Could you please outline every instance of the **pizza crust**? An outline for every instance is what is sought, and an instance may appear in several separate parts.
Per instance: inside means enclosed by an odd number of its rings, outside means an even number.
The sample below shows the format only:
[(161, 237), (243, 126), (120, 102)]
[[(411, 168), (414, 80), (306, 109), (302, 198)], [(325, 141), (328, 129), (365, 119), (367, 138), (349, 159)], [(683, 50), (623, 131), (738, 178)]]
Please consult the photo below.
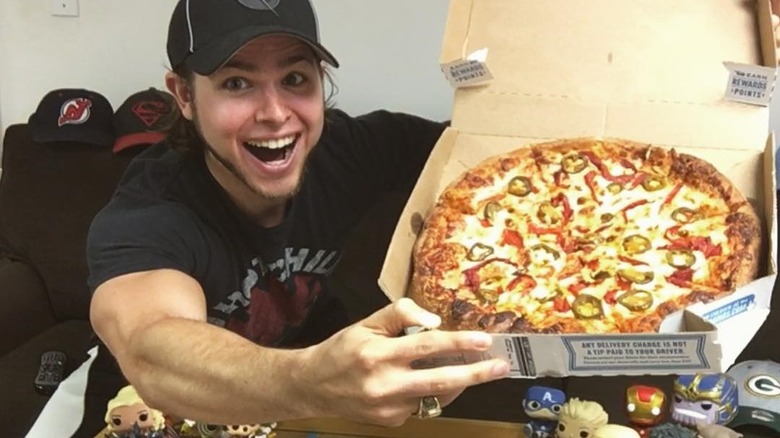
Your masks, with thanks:
[[(756, 278), (760, 245), (760, 220), (747, 199), (710, 163), (691, 155), (678, 153), (674, 150), (620, 139), (581, 138), (537, 144), (488, 159), (470, 169), (446, 187), (428, 216), (414, 248), (413, 269), (409, 295), (418, 304), (442, 317), (444, 330), (480, 330), (497, 333), (559, 333), (648, 332), (657, 331), (664, 316), (698, 302), (708, 302), (732, 293), (734, 289)], [(441, 286), (444, 274), (457, 269), (456, 277), (462, 274), (461, 264), (469, 248), (451, 241), (452, 236), (465, 232), (467, 219), (478, 220), (484, 213), (485, 202), (475, 203), (475, 194), (486, 189), (494, 189), (503, 175), (519, 167), (528, 172), (541, 171), (545, 164), (560, 162), (561, 157), (572, 152), (596, 153), (596, 159), (622, 160), (642, 163), (654, 172), (666, 175), (672, 180), (725, 202), (729, 211), (726, 232), (730, 252), (720, 266), (723, 272), (710, 276), (707, 284), (691, 290), (685, 295), (662, 302), (651, 312), (628, 318), (616, 316), (609, 321), (582, 319), (551, 313), (535, 323), (511, 311), (491, 311), (462, 286), (446, 288)]]

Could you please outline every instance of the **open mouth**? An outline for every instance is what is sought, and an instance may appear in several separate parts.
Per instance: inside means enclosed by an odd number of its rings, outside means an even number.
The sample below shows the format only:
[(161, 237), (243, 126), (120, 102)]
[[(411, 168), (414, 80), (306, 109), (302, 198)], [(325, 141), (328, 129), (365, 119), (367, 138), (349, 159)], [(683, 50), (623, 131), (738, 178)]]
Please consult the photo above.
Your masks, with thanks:
[(702, 420), (707, 418), (706, 415), (696, 411), (682, 408), (675, 408), (676, 413), (677, 413), (684, 416), (692, 417), (698, 419), (702, 419)]
[(277, 165), (286, 163), (292, 155), (296, 143), (299, 137), (297, 134), (277, 139), (271, 139), (259, 141), (245, 142), (243, 144), (248, 151), (259, 160), (266, 164)]

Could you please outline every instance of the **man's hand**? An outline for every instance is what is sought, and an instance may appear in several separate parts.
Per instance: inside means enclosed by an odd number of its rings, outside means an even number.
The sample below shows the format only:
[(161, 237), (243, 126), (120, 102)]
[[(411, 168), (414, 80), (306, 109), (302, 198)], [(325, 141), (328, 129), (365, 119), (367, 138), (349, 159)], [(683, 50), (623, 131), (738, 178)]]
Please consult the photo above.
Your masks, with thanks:
[(292, 377), (299, 379), (302, 388), (307, 388), (308, 394), (302, 394), (315, 409), (314, 416), (337, 416), (355, 421), (388, 426), (400, 426), (416, 411), (422, 397), (430, 395), (437, 396), (443, 407), (451, 403), (466, 387), (505, 377), (509, 374), (509, 366), (504, 360), (492, 359), (471, 364), (448, 366), (430, 369), (412, 369), (411, 363), (420, 359), (445, 356), (462, 352), (481, 352), (487, 350), (492, 342), (491, 335), (479, 332), (451, 332), (434, 330), (400, 337), (405, 327), (416, 326), (435, 328), (441, 323), (439, 318), (416, 305), (412, 300), (404, 298), (378, 311), (364, 320), (341, 331), (322, 343), (308, 349), (306, 363), (298, 370), (291, 370)]

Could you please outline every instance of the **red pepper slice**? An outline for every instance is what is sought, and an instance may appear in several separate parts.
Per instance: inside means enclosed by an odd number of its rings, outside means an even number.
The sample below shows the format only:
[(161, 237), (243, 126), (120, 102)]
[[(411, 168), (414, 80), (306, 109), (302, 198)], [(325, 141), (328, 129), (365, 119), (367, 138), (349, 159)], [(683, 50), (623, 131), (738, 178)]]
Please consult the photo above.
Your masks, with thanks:
[(669, 204), (678, 193), (682, 187), (682, 183), (677, 183), (670, 193), (668, 194), (664, 200), (659, 208), (659, 214), (662, 209), (665, 205)]
[(622, 166), (635, 172), (637, 172), (637, 168), (635, 167), (633, 163), (632, 163), (628, 160), (624, 158), (621, 158), (620, 161), (619, 161)]
[(668, 282), (678, 286), (687, 288), (691, 286), (692, 279), (693, 275), (693, 270), (690, 268), (683, 269), (679, 269), (669, 276), (666, 277)]
[(554, 234), (559, 235), (563, 231), (559, 228), (552, 228), (542, 227), (538, 226), (531, 222), (529, 222), (529, 232), (536, 234)]
[(660, 249), (679, 250), (698, 250), (704, 254), (705, 258), (722, 255), (722, 248), (720, 244), (716, 245), (714, 244), (709, 236), (704, 237), (700, 236), (690, 236), (671, 240), (671, 244), (660, 247)]
[(633, 180), (628, 186), (629, 189), (634, 189), (640, 185), (641, 185), (647, 176), (647, 174), (643, 172), (641, 172), (636, 174)]
[(576, 296), (579, 295), (579, 292), (589, 286), (587, 283), (582, 282), (578, 282), (571, 285), (566, 288), (572, 293), (572, 294)]
[(515, 289), (519, 285), (523, 286), (521, 290), (530, 290), (536, 287), (537, 283), (531, 276), (525, 274), (521, 274), (516, 276), (510, 282), (507, 286), (507, 291), (511, 291)]
[(646, 199), (642, 199), (633, 202), (622, 209), (621, 212), (625, 220), (627, 221), (627, 214), (628, 210), (635, 208), (648, 203), (649, 201)]
[(490, 263), (499, 262), (506, 263), (514, 267), (518, 266), (509, 259), (493, 257), (493, 258), (487, 259), (470, 268), (464, 270), (463, 273), (465, 278), (464, 283), (470, 290), (475, 291), (479, 289), (481, 280), (479, 274), (479, 270)]
[(619, 260), (630, 264), (634, 266), (647, 265), (649, 265), (647, 263), (642, 261), (630, 258), (626, 256), (620, 255), (618, 255)]
[(586, 157), (599, 169), (602, 176), (606, 179), (612, 182), (620, 183), (622, 185), (626, 184), (634, 179), (634, 174), (628, 174), (617, 176), (612, 175), (609, 171), (606, 165), (594, 154), (590, 151), (582, 151), (581, 154)]
[(569, 303), (564, 297), (560, 296), (559, 296), (554, 299), (554, 302), (553, 306), (556, 311), (564, 313), (569, 311), (571, 307)]
[(618, 291), (618, 290), (614, 289), (609, 291), (604, 295), (603, 300), (605, 302), (608, 304), (612, 305), (616, 304), (616, 295)]
[(524, 249), (524, 242), (522, 238), (519, 233), (515, 230), (511, 229), (504, 229), (502, 236), (502, 244), (508, 244), (516, 247), (520, 249)]
[(596, 191), (595, 176), (598, 174), (594, 171), (589, 171), (584, 177), (586, 183), (591, 193), (592, 198), (598, 203), (598, 199)]
[(573, 214), (573, 211), (571, 207), (567, 196), (563, 193), (560, 193), (552, 199), (551, 204), (556, 207), (561, 206), (563, 207), (563, 224), (566, 224), (571, 218)]
[(624, 279), (620, 276), (615, 277), (617, 285), (621, 290), (628, 290), (630, 289), (632, 284), (631, 282)]

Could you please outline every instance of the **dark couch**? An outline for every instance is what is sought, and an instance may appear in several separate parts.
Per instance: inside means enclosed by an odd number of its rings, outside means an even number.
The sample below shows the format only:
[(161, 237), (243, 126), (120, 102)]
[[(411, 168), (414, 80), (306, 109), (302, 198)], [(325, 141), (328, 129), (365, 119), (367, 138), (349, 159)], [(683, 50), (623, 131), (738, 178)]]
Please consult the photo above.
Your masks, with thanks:
[(38, 144), (32, 141), (30, 129), (26, 123), (8, 127), (3, 138), (2, 176), (0, 181), (0, 307), (0, 420), (5, 436), (20, 437), (27, 431), (48, 399), (34, 390), (33, 383), (38, 367), (41, 353), (47, 350), (62, 350), (69, 356), (68, 370), (72, 370), (85, 359), (87, 347), (93, 338), (88, 318), (89, 294), (86, 284), (85, 238), (91, 219), (110, 197), (125, 167), (136, 151), (114, 155), (110, 148), (78, 143)]

